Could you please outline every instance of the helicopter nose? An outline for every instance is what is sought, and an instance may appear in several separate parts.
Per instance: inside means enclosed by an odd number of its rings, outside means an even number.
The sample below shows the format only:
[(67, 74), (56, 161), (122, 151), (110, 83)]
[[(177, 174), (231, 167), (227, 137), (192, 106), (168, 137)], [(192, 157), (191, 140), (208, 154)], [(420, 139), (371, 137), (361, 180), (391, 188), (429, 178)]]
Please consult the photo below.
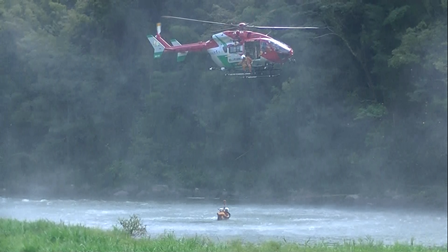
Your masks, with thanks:
[(290, 56), (293, 56), (294, 52), (293, 54), (293, 49), (289, 49), (291, 50), (289, 52)]

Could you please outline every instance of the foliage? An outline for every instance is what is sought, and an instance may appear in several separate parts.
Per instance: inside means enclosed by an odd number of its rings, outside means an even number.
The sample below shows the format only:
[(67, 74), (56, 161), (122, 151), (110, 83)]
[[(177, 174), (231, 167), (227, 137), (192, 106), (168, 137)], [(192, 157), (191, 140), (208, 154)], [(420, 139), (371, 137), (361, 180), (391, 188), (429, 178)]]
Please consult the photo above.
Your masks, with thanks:
[(129, 219), (125, 219), (121, 218), (119, 219), (119, 223), (125, 232), (129, 233), (130, 235), (141, 236), (146, 234), (147, 233), (146, 226), (142, 222), (141, 218), (134, 214), (132, 215), (131, 215)]
[[(54, 196), (63, 196), (73, 188), (83, 196), (105, 196), (130, 185), (136, 188), (131, 194), (150, 191), (153, 184), (165, 184), (172, 188), (201, 189), (209, 193), (224, 189), (259, 198), (288, 199), (290, 193), (299, 191), (382, 194), (387, 189), (406, 191), (408, 187), (446, 186), (447, 162), (447, 39), (447, 1), (360, 1), (354, 0), (290, 1), (286, 0), (262, 1), (171, 0), (161, 1), (125, 0), (118, 1), (76, 0), (59, 1), (3, 0), (0, 4), (0, 160), (0, 187), (13, 194), (31, 193), (27, 185), (45, 185)], [(292, 31), (273, 31), (269, 34), (292, 46), (297, 57), (296, 65), (285, 65), (280, 78), (248, 80), (224, 77), (218, 72), (206, 71), (212, 63), (207, 54), (189, 53), (185, 62), (176, 63), (175, 55), (165, 54), (155, 61), (145, 35), (155, 32), (155, 23), (161, 20), (159, 15), (175, 15), (224, 22), (246, 22), (269, 25), (316, 25), (329, 28), (314, 32)], [(182, 43), (205, 40), (222, 27), (172, 20), (163, 23), (162, 35), (167, 39), (176, 38)]]
[(348, 240), (340, 244), (322, 242), (299, 244), (288, 242), (266, 241), (256, 244), (243, 242), (239, 240), (232, 240), (225, 242), (213, 242), (205, 237), (187, 237), (177, 238), (174, 234), (168, 233), (155, 238), (148, 238), (134, 239), (126, 233), (116, 230), (108, 231), (80, 226), (67, 225), (63, 223), (58, 224), (44, 220), (40, 220), (32, 222), (23, 222), (16, 220), (0, 219), (0, 251), (66, 251), (188, 251), (207, 251), (211, 252), (226, 251), (239, 251), (243, 252), (256, 251), (298, 251), (318, 252), (345, 251), (379, 252), (384, 251), (399, 252), (406, 251), (410, 252), (423, 251), (446, 251), (446, 247), (432, 247), (419, 245), (402, 243), (396, 243), (392, 245), (385, 245), (380, 242), (376, 242), (368, 238), (355, 241)]

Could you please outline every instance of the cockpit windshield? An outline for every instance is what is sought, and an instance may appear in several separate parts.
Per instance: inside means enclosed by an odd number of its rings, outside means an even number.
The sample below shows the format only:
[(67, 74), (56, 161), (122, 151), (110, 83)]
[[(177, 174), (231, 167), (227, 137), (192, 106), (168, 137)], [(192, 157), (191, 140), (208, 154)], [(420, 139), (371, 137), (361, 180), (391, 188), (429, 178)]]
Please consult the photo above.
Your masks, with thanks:
[(274, 40), (268, 40), (268, 43), (273, 47), (275, 51), (282, 53), (289, 53), (290, 49), (287, 45), (281, 42)]

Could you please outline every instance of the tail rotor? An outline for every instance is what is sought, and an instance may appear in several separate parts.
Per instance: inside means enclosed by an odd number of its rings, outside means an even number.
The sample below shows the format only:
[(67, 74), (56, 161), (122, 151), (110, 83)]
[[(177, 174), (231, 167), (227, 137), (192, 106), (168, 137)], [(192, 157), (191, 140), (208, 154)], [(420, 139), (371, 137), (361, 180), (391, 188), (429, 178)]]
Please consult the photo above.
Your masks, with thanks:
[(157, 23), (157, 35), (155, 36), (151, 35), (147, 35), (147, 38), (151, 44), (154, 49), (154, 58), (160, 58), (166, 47), (170, 47), (170, 45), (164, 40), (163, 39), (160, 34), (161, 32), (161, 23)]

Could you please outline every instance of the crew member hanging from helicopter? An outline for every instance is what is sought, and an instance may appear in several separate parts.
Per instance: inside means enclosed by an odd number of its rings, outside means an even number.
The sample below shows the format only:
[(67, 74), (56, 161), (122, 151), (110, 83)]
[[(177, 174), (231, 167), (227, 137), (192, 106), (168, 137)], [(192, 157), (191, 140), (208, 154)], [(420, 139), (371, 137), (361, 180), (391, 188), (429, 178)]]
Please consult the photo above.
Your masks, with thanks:
[(236, 41), (235, 39), (234, 42), (236, 44), (241, 44), (241, 42), (240, 31), (238, 31), (234, 32), (234, 33), (236, 37)]
[(246, 66), (248, 69), (250, 74), (252, 71), (252, 59), (247, 52), (246, 55), (242, 55), (242, 59), (241, 63), (243, 71), (246, 72)]

